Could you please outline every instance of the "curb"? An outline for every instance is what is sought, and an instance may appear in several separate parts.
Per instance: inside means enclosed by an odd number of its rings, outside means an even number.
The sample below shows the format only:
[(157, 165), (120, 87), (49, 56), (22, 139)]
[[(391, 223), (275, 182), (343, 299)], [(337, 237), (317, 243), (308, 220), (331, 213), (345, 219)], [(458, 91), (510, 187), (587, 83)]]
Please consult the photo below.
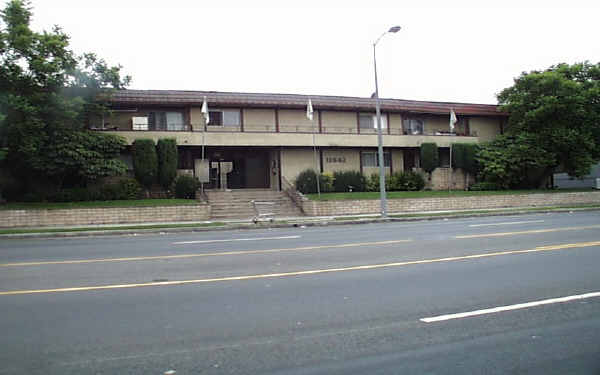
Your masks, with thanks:
[(297, 228), (342, 225), (350, 225), (395, 222), (405, 222), (428, 221), (480, 217), (503, 216), (513, 216), (527, 214), (585, 211), (600, 211), (600, 207), (582, 207), (580, 208), (562, 208), (533, 210), (518, 210), (506, 212), (497, 212), (471, 213), (461, 214), (460, 212), (441, 215), (425, 216), (390, 217), (386, 218), (372, 217), (367, 217), (363, 219), (342, 220), (326, 219), (320, 220), (300, 221), (292, 223), (285, 223), (269, 222), (253, 224), (254, 223), (243, 223), (227, 224), (222, 226), (202, 227), (162, 228), (142, 229), (82, 231), (74, 232), (1, 234), (0, 239), (27, 239), (31, 238), (40, 239), (93, 237), (102, 236), (132, 236), (153, 234), (158, 235), (177, 233), (187, 233), (216, 231), (243, 230), (278, 228)]

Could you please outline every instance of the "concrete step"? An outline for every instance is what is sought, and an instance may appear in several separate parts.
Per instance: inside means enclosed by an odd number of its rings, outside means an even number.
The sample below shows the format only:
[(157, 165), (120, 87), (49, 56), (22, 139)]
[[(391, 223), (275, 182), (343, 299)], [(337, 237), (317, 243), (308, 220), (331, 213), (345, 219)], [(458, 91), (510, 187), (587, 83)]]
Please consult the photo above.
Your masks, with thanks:
[(211, 216), (213, 219), (236, 218), (251, 218), (256, 215), (252, 201), (265, 202), (269, 202), (273, 204), (259, 206), (259, 213), (271, 213), (275, 216), (301, 216), (302, 212), (288, 196), (283, 192), (266, 189), (247, 189), (245, 190), (219, 191), (207, 191), (208, 200), (211, 207)]

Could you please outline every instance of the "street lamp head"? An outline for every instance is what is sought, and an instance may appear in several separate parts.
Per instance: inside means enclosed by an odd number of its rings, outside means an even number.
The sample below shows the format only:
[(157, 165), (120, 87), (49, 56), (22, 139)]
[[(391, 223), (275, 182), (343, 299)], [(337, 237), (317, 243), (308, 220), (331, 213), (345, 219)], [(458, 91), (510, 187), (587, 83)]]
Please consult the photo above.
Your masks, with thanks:
[(393, 26), (395, 27), (391, 27), (388, 31), (388, 32), (393, 33), (395, 33), (401, 30), (401, 27), (399, 26)]

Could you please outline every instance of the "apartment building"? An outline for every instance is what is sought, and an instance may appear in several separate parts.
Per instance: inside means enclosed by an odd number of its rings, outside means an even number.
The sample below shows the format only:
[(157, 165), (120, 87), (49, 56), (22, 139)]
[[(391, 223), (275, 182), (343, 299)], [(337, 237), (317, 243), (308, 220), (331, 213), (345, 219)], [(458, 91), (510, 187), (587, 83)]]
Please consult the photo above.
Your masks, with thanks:
[[(199, 91), (141, 90), (119, 90), (110, 99), (111, 113), (103, 118), (93, 120), (90, 125), (92, 129), (111, 132), (123, 136), (130, 145), (136, 138), (176, 138), (178, 146), (178, 172), (194, 175), (205, 181), (205, 188), (212, 189), (268, 188), (279, 191), (288, 183), (293, 183), (300, 172), (309, 168), (323, 172), (354, 170), (367, 175), (378, 172), (375, 100), (371, 98)], [(381, 99), (384, 156), (386, 173), (419, 168), (419, 146), (425, 142), (434, 142), (439, 146), (440, 170), (449, 173), (450, 145), (454, 143), (476, 143), (490, 140), (503, 132), (507, 117), (494, 105), (416, 101), (395, 99)], [(201, 110), (205, 97), (208, 105), (210, 119), (207, 124)], [(452, 132), (449, 125), (450, 112), (453, 108), (458, 120)], [(313, 121), (307, 118), (306, 109), (309, 98), (314, 110)]]

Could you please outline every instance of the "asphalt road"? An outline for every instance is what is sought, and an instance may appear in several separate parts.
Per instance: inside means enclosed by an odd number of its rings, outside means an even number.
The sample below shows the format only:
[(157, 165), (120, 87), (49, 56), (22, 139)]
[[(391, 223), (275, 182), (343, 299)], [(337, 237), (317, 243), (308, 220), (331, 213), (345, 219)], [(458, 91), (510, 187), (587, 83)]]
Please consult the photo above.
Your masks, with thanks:
[(163, 374), (170, 370), (182, 374), (600, 374), (600, 212), (578, 212), (431, 221), (304, 228), (64, 239), (0, 240), (0, 374)]

